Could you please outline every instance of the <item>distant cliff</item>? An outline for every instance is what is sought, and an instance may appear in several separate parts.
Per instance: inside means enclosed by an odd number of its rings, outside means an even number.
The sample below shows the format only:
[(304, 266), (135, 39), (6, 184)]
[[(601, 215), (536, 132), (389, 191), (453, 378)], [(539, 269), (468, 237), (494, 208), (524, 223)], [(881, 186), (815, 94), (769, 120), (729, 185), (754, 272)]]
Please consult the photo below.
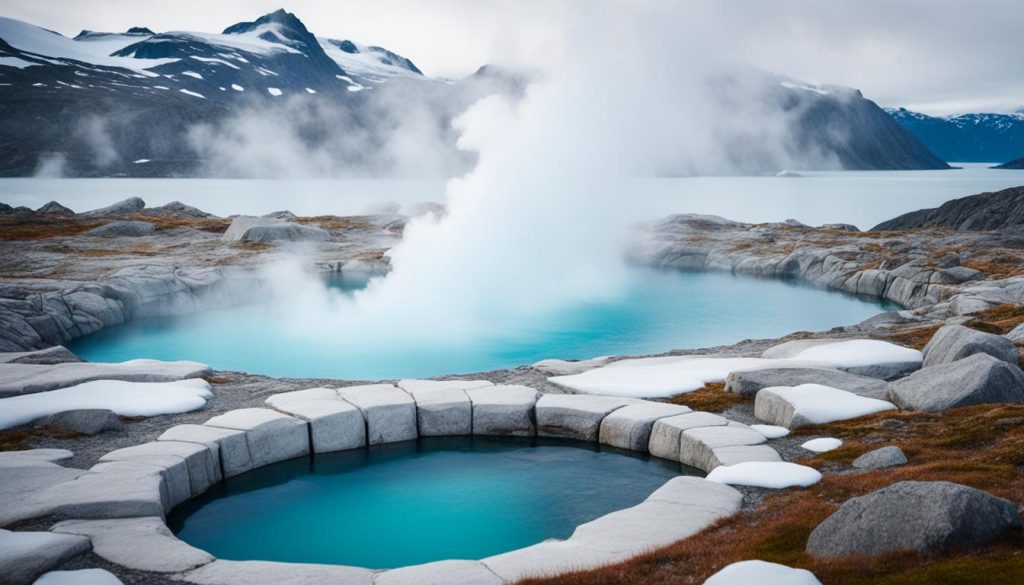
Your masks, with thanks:
[(872, 231), (880, 231), (935, 227), (942, 227), (960, 231), (989, 231), (1009, 229), (1024, 225), (1024, 187), (1013, 187), (998, 192), (978, 194), (949, 201), (937, 208), (919, 210), (905, 214), (882, 223), (874, 227)]

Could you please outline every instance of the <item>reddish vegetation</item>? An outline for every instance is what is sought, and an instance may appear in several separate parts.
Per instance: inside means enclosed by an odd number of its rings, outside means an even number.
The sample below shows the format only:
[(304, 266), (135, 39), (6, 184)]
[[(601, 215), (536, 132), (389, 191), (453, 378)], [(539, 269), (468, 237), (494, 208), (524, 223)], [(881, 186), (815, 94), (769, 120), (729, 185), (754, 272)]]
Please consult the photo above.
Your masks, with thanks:
[[(905, 412), (880, 414), (809, 429), (802, 433), (835, 436), (845, 440), (842, 448), (801, 462), (826, 471), (825, 479), (813, 488), (771, 494), (757, 507), (724, 520), (692, 538), (618, 565), (553, 578), (524, 580), (522, 585), (698, 584), (729, 563), (750, 559), (761, 559), (809, 569), (826, 585), (875, 583), (892, 584), (1024, 584), (1024, 543), (1019, 535), (998, 544), (975, 550), (962, 550), (930, 557), (904, 552), (876, 558), (855, 558), (829, 562), (814, 559), (803, 551), (810, 531), (846, 500), (903, 480), (946, 480), (976, 487), (1019, 503), (1024, 502), (1024, 405), (981, 405), (934, 414)], [(906, 466), (870, 472), (840, 475), (826, 472), (870, 450), (890, 443), (902, 447), (911, 462)]]
[(724, 382), (712, 382), (697, 390), (675, 396), (668, 401), (687, 406), (693, 409), (711, 412), (721, 412), (729, 407), (744, 401), (742, 396), (724, 391)]

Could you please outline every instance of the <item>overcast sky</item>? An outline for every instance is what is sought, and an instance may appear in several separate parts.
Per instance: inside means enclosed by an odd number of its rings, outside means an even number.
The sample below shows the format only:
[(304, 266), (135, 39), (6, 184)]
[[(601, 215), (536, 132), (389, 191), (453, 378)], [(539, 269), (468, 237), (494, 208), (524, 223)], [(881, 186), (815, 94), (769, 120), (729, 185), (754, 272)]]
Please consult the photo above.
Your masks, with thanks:
[[(856, 87), (883, 106), (902, 106), (934, 114), (974, 111), (1013, 111), (1024, 107), (1024, 10), (1021, 0), (703, 0), (666, 0), (671, 16), (680, 20), (680, 34), (706, 35), (705, 49), (798, 79)], [(564, 24), (581, 6), (599, 11), (604, 3), (596, 0), (292, 0), (72, 0), (2, 0), (0, 14), (28, 21), (73, 37), (81, 29), (113, 31), (144, 25), (156, 31), (179, 30), (218, 31), (235, 22), (252, 19), (281, 7), (297, 14), (314, 34), (384, 46), (410, 58), (429, 75), (461, 76), (490, 61), (529, 64), (558, 49)], [(621, 0), (620, 6), (657, 5), (657, 0)], [(679, 58), (701, 58), (696, 54)]]

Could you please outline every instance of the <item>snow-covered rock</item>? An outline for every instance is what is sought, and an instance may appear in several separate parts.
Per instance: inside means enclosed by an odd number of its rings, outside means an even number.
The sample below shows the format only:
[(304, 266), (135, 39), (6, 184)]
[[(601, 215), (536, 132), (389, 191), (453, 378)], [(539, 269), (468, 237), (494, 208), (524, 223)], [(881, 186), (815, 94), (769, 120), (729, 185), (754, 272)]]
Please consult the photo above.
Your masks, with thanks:
[(708, 480), (727, 484), (760, 487), (771, 489), (782, 489), (795, 486), (806, 487), (818, 483), (821, 479), (821, 473), (810, 467), (788, 462), (777, 461), (773, 462), (759, 462), (755, 461), (717, 467), (707, 475)]
[(703, 585), (821, 585), (820, 581), (811, 572), (804, 569), (796, 569), (784, 565), (758, 560), (750, 560), (733, 563), (720, 570), (705, 581)]
[(817, 453), (827, 452), (841, 447), (843, 443), (840, 439), (834, 438), (816, 438), (805, 442), (800, 446), (804, 449)]
[(124, 585), (116, 576), (105, 569), (92, 568), (87, 569), (52, 571), (48, 572), (35, 581), (34, 585)]
[(122, 416), (150, 416), (188, 412), (203, 408), (212, 394), (208, 383), (201, 379), (188, 379), (174, 382), (133, 382), (100, 380), (51, 391), (0, 399), (0, 429), (12, 428), (58, 412), (80, 409), (108, 409)]
[(21, 360), (0, 363), (0, 397), (16, 396), (58, 389), (96, 380), (117, 380), (135, 382), (166, 382), (206, 376), (212, 372), (209, 366), (197, 362), (187, 361), (168, 362), (148, 359), (138, 359), (117, 363), (68, 362), (55, 364), (25, 363)]
[(755, 398), (755, 415), (758, 419), (774, 425), (778, 425), (791, 429), (841, 420), (844, 420), (897, 408), (891, 402), (862, 397), (846, 391), (817, 384), (803, 384), (795, 387), (775, 387), (765, 388), (758, 392)]

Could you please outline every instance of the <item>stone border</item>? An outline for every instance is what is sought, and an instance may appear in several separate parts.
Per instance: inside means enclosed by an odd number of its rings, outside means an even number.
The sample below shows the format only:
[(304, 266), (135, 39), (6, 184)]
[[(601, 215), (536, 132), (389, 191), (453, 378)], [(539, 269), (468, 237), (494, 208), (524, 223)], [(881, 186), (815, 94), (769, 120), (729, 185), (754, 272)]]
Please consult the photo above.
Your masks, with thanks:
[(109, 452), (87, 473), (39, 491), (21, 519), (53, 514), (67, 519), (53, 526), (52, 531), (90, 537), (95, 554), (111, 562), (135, 570), (156, 572), (201, 585), (267, 583), (281, 579), (386, 585), (410, 583), (502, 583), (612, 564), (690, 536), (740, 509), (743, 495), (734, 488), (704, 479), (684, 476), (672, 478), (640, 504), (581, 524), (567, 540), (551, 540), (477, 561), (450, 560), (388, 570), (277, 562), (220, 560), (177, 539), (165, 525), (165, 516), (174, 506), (195, 497), (222, 480), (262, 466), (298, 457), (432, 436), (456, 435), (564, 437), (650, 454), (702, 469), (749, 461), (780, 461), (777, 451), (765, 445), (766, 438), (749, 426), (683, 406), (637, 399), (587, 395), (543, 395), (526, 386), (496, 385), (486, 381), (444, 381), (404, 380), (395, 385), (378, 384), (340, 388), (313, 388), (273, 395), (266, 400), (267, 407), (231, 410), (200, 425), (188, 424), (170, 427), (155, 441)]

